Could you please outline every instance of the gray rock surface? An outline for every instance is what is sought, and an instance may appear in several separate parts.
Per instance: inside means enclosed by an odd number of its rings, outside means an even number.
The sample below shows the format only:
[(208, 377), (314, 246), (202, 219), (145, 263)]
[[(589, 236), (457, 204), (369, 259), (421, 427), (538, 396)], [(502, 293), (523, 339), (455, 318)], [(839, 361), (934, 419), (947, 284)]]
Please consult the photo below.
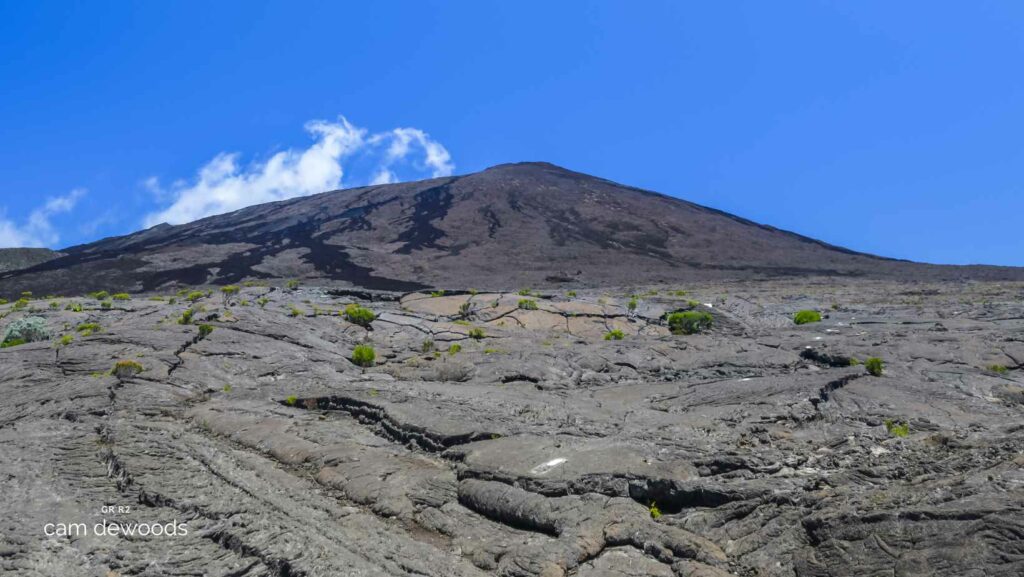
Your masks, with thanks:
[[(29, 576), (397, 576), (875, 576), (879, 575), (1014, 576), (1024, 574), (1024, 289), (1021, 283), (904, 283), (823, 279), (584, 290), (572, 298), (561, 292), (440, 295), (248, 286), (228, 304), (217, 294), (191, 304), (138, 296), (105, 309), (88, 297), (37, 301), (20, 310), (0, 305), (0, 329), (22, 316), (43, 316), (54, 339), (0, 350), (0, 573)], [(187, 536), (97, 535), (91, 528), (100, 521), (187, 525)], [(664, 313), (694, 307), (715, 316), (707, 334), (672, 335), (662, 319)], [(355, 301), (379, 314), (368, 330), (349, 323), (336, 313)], [(117, 360), (135, 360), (145, 369), (122, 383), (107, 373)], [(88, 535), (46, 536), (47, 523), (87, 523)], [(358, 343), (376, 348), (376, 366), (359, 368), (349, 358)], [(806, 307), (823, 311), (823, 322), (796, 326), (791, 315)], [(855, 363), (873, 356), (885, 359), (885, 371), (877, 378)], [(536, 299), (537, 311), (517, 308), (521, 298)], [(188, 307), (195, 311), (192, 325), (176, 322)], [(100, 325), (86, 336), (75, 329), (85, 322)], [(623, 331), (623, 340), (603, 339), (613, 328)], [(204, 337), (197, 324), (214, 327)]]

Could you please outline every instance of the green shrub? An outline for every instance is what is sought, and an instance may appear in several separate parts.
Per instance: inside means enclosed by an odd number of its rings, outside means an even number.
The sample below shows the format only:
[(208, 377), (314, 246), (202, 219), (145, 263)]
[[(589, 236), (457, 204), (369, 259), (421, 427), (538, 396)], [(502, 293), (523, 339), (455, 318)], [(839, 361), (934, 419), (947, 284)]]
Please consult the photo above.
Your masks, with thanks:
[(422, 353), (427, 353), (433, 351), (435, 347), (435, 342), (431, 339), (427, 338), (422, 342), (421, 349)]
[(655, 502), (652, 501), (649, 506), (649, 511), (651, 518), (657, 520), (662, 516), (662, 513), (658, 507)]
[(519, 309), (528, 310), (537, 310), (538, 306), (535, 300), (531, 299), (520, 299), (517, 304)]
[(122, 292), (123, 293), (117, 293), (112, 295), (111, 298), (118, 301), (126, 301), (131, 300), (130, 294)]
[(285, 399), (285, 403), (290, 406), (295, 406), (298, 400), (297, 396), (291, 395), (293, 396), (290, 396)]
[(292, 279), (286, 282), (286, 288), (293, 291), (300, 287), (300, 281), (296, 279)]
[(194, 303), (206, 296), (204, 292), (196, 290), (198, 291), (192, 291), (187, 294), (185, 298), (190, 302)]
[(289, 316), (293, 317), (297, 317), (303, 315), (304, 313), (302, 310), (297, 307), (293, 305), (290, 310), (289, 315)]
[(100, 331), (101, 329), (100, 325), (96, 323), (81, 323), (76, 327), (76, 331), (83, 337), (89, 336), (94, 333)]
[(351, 323), (364, 327), (364, 328), (369, 327), (376, 317), (375, 313), (369, 309), (355, 304), (348, 304), (344, 310), (344, 317)]
[(525, 289), (521, 289), (518, 291), (518, 295), (523, 296), (528, 296), (531, 294), (531, 290), (527, 288), (523, 288)]
[(818, 311), (812, 310), (802, 310), (795, 313), (794, 318), (793, 316), (795, 324), (800, 325), (817, 322), (821, 322), (821, 315)]
[(51, 335), (44, 318), (39, 317), (25, 317), (14, 321), (9, 324), (5, 330), (3, 337), (0, 343), (7, 343), (7, 346), (16, 346), (11, 343), (17, 341), (21, 344), (43, 341), (49, 339)]
[(711, 314), (706, 312), (692, 311), (679, 312), (671, 313), (667, 319), (670, 330), (673, 334), (695, 334), (703, 331), (711, 327), (713, 323), (713, 318)]
[(234, 285), (227, 285), (220, 288), (221, 293), (225, 304), (230, 304), (232, 298), (239, 293), (240, 290), (238, 286)]
[(112, 302), (108, 300), (105, 300), (100, 303), (102, 309), (107, 310), (111, 309), (112, 307)]
[(89, 296), (96, 300), (100, 301), (105, 300), (111, 295), (106, 291), (96, 291), (88, 294)]
[(74, 338), (74, 334), (69, 333), (62, 336), (59, 342), (61, 346), (68, 346), (73, 342)]
[(872, 375), (877, 377), (882, 375), (884, 370), (884, 363), (882, 359), (875, 357), (871, 357), (865, 361), (865, 367), (868, 373)]
[(997, 364), (988, 365), (987, 369), (992, 372), (998, 374), (1003, 375), (1007, 373), (1009, 369), (1005, 366)]
[(638, 301), (637, 298), (633, 298), (628, 302), (627, 307), (627, 308), (630, 312), (635, 311), (638, 305)]
[(230, 384), (226, 384), (222, 387), (222, 391), (225, 393), (230, 393), (232, 389), (232, 387)]
[(368, 367), (373, 366), (375, 359), (375, 352), (373, 348), (367, 345), (359, 345), (354, 348), (352, 355), (352, 362), (358, 366), (363, 367)]
[(459, 316), (464, 319), (472, 316), (472, 303), (468, 301), (460, 304), (459, 311)]
[(12, 308), (15, 310), (20, 310), (25, 308), (29, 305), (30, 301), (29, 299), (22, 297), (15, 302)]
[(430, 296), (435, 298), (438, 297), (442, 297), (446, 294), (444, 290), (437, 290), (439, 291), (434, 291), (430, 293)]
[(573, 298), (577, 296), (577, 292), (575, 290), (571, 290), (566, 293), (566, 297)]
[(452, 343), (449, 347), (448, 351), (449, 355), (454, 355), (460, 352), (462, 349), (461, 345), (457, 343)]
[(57, 301), (51, 301), (49, 304), (49, 308), (52, 310), (56, 310), (60, 308), (60, 303)]
[(265, 297), (261, 297), (256, 301), (260, 308), (264, 308), (266, 304), (270, 303), (269, 302), (269, 299)]
[(201, 324), (198, 326), (199, 334), (200, 339), (204, 339), (210, 335), (213, 331), (214, 327), (208, 324)]
[(13, 347), (25, 344), (27, 342), (23, 339), (10, 339), (0, 342), (0, 348), (6, 348)]
[(479, 328), (473, 328), (469, 330), (468, 335), (471, 338), (477, 340), (483, 339), (485, 336), (483, 329)]
[(186, 309), (182, 314), (176, 322), (180, 325), (187, 325), (191, 324), (193, 319), (194, 313), (194, 309)]
[(1, 298), (0, 299), (0, 306), (8, 304), (9, 302), (7, 299)]
[(907, 437), (909, 434), (909, 423), (902, 423), (888, 419), (885, 422), (885, 426), (887, 430), (892, 436), (899, 437)]
[(117, 378), (118, 380), (123, 382), (132, 378), (144, 370), (141, 364), (133, 360), (121, 360), (116, 362), (111, 370), (111, 374)]
[(76, 302), (74, 303), (70, 303), (65, 306), (65, 310), (69, 310), (73, 312), (83, 312), (83, 307), (81, 303)]
[(604, 340), (623, 340), (624, 336), (623, 330), (615, 329), (608, 332), (604, 335)]

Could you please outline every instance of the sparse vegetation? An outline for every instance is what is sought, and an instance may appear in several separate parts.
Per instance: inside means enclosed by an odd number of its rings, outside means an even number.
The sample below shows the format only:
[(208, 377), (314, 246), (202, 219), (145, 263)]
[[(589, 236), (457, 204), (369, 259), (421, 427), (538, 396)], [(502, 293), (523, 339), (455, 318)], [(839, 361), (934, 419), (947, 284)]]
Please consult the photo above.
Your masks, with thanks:
[(627, 307), (628, 311), (632, 312), (636, 310), (638, 305), (638, 299), (634, 297), (635, 298), (631, 298), (629, 302), (628, 300)]
[(222, 392), (226, 393), (230, 393), (232, 390), (232, 386), (229, 384), (225, 384), (222, 388)]
[(293, 305), (290, 310), (289, 312), (289, 316), (294, 317), (302, 316), (304, 313), (304, 311)]
[(460, 304), (459, 311), (459, 316), (464, 319), (466, 319), (472, 316), (473, 309), (472, 308), (472, 303), (468, 301)]
[(285, 286), (289, 290), (293, 291), (298, 289), (300, 285), (300, 281), (296, 279), (292, 279), (287, 281)]
[(652, 501), (649, 505), (648, 509), (650, 514), (651, 518), (657, 520), (662, 516), (662, 513), (658, 507), (655, 502)]
[(987, 367), (987, 370), (1000, 375), (1004, 375), (1010, 370), (1006, 366), (997, 364), (992, 364)]
[(615, 329), (608, 332), (604, 335), (604, 340), (624, 340), (624, 332), (618, 329)]
[(96, 323), (80, 323), (76, 328), (76, 330), (81, 336), (86, 337), (92, 335), (92, 334), (101, 330), (101, 326)]
[(204, 339), (210, 335), (213, 332), (214, 328), (212, 325), (206, 324), (200, 324), (198, 327), (200, 339)]
[(62, 346), (68, 346), (73, 342), (74, 338), (74, 334), (69, 333), (64, 335), (60, 338), (59, 343)]
[(909, 423), (903, 422), (903, 423), (889, 419), (885, 420), (885, 426), (890, 435), (897, 437), (907, 437), (909, 434)]
[(9, 302), (7, 299), (1, 298), (0, 299), (0, 306), (8, 304)]
[(449, 346), (448, 353), (450, 355), (454, 355), (460, 352), (462, 349), (461, 345), (457, 343), (453, 343)]
[(178, 319), (177, 322), (180, 325), (187, 325), (191, 324), (194, 314), (194, 309), (186, 309)]
[(437, 290), (439, 291), (434, 291), (430, 293), (431, 298), (442, 297), (445, 295), (445, 291), (443, 290)]
[(15, 310), (20, 310), (25, 308), (30, 304), (30, 300), (24, 297), (22, 297), (15, 302), (12, 308)]
[(375, 351), (371, 346), (365, 345), (358, 345), (353, 349), (352, 358), (352, 362), (358, 366), (363, 367), (368, 367), (373, 366), (375, 359)]
[(187, 301), (194, 303), (206, 296), (205, 292), (199, 291), (190, 291), (185, 297)]
[(468, 331), (468, 336), (473, 339), (478, 340), (485, 338), (485, 334), (482, 328), (473, 328)]
[(567, 291), (566, 296), (569, 298), (575, 298), (577, 295), (577, 291), (573, 290), (569, 290), (571, 291)]
[(264, 297), (260, 297), (256, 301), (260, 308), (264, 308), (266, 304), (270, 302), (268, 298)]
[(25, 317), (14, 321), (9, 324), (5, 330), (3, 337), (0, 343), (4, 348), (23, 344), (48, 340), (51, 335), (44, 318), (38, 317)]
[(427, 338), (422, 342), (421, 347), (421, 351), (424, 353), (429, 353), (435, 349), (435, 342), (431, 339)]
[(353, 303), (346, 306), (344, 310), (344, 316), (349, 322), (366, 328), (370, 327), (371, 323), (375, 320), (376, 316), (374, 312), (369, 309)]
[(87, 295), (94, 299), (99, 301), (106, 300), (111, 295), (106, 291), (96, 291), (92, 292)]
[(523, 296), (527, 296), (531, 295), (531, 290), (527, 288), (523, 288), (518, 291), (518, 295)]
[(882, 359), (875, 357), (870, 357), (865, 362), (865, 367), (868, 373), (876, 377), (882, 376), (884, 369), (884, 363)]
[(75, 302), (73, 303), (69, 303), (65, 306), (65, 310), (68, 310), (72, 312), (83, 312), (83, 307), (81, 303)]
[(713, 318), (710, 313), (697, 311), (685, 311), (681, 312), (675, 312), (668, 315), (667, 320), (670, 331), (674, 334), (696, 334), (708, 329), (713, 325)]
[(131, 300), (131, 296), (127, 293), (122, 292), (120, 293), (116, 293), (111, 296), (112, 299), (118, 301), (127, 301)]
[(285, 404), (289, 405), (290, 406), (294, 406), (296, 405), (298, 401), (298, 397), (294, 395), (291, 395), (285, 399)]
[(802, 310), (795, 313), (793, 318), (795, 324), (800, 325), (811, 323), (820, 322), (822, 317), (818, 311), (812, 310)]
[(520, 299), (517, 304), (519, 309), (528, 310), (537, 310), (538, 306), (535, 300), (531, 299)]
[(112, 308), (112, 302), (109, 300), (105, 300), (100, 303), (101, 309), (106, 310), (108, 310)]
[(111, 374), (116, 377), (119, 381), (124, 382), (141, 373), (144, 369), (142, 365), (136, 361), (132, 360), (120, 360), (116, 362), (111, 370)]

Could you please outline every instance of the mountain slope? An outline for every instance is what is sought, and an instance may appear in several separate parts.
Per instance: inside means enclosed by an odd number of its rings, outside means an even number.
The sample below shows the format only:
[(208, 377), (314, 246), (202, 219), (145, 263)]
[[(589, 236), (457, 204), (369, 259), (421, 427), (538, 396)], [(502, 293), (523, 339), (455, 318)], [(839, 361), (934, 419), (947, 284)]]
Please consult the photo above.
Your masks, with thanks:
[(410, 290), (426, 287), (492, 288), (564, 284), (595, 285), (794, 275), (844, 275), (922, 279), (949, 278), (1024, 279), (1024, 269), (1005, 267), (960, 267), (923, 265), (857, 253), (688, 202), (573, 172), (543, 162), (502, 165), (470, 175), (328, 192), (314, 196), (260, 205), (178, 226), (161, 225), (138, 233), (65, 249), (65, 255), (32, 268), (0, 274), (0, 294), (21, 291), (62, 293), (101, 289), (156, 290), (169, 285), (228, 284), (250, 279), (307, 278), (324, 282), (381, 289)]

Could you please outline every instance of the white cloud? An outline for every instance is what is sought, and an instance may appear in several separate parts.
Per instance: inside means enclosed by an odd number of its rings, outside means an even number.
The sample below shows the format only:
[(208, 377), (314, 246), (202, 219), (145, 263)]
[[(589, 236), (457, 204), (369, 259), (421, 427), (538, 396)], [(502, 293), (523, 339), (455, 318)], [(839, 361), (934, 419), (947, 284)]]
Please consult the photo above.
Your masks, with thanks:
[(56, 215), (70, 212), (74, 207), (80, 198), (86, 194), (85, 189), (74, 189), (66, 195), (50, 198), (44, 205), (33, 210), (25, 221), (20, 225), (12, 220), (5, 218), (0, 212), (0, 247), (33, 247), (54, 246), (60, 241), (60, 236), (50, 222), (52, 217)]
[(307, 123), (305, 128), (316, 141), (306, 150), (289, 150), (277, 153), (267, 160), (244, 167), (239, 166), (239, 153), (220, 153), (200, 169), (193, 182), (176, 181), (169, 190), (163, 190), (155, 176), (145, 180), (142, 185), (160, 202), (170, 199), (172, 203), (163, 210), (147, 215), (144, 222), (147, 227), (164, 222), (179, 224), (257, 204), (309, 195), (340, 188), (346, 175), (342, 162), (357, 155), (368, 158), (375, 167), (372, 177), (364, 181), (370, 184), (383, 184), (399, 181), (395, 165), (410, 165), (415, 172), (427, 172), (434, 177), (450, 175), (455, 169), (447, 150), (423, 131), (413, 128), (399, 128), (369, 135), (367, 130), (354, 126), (341, 116), (337, 122), (315, 121)]

